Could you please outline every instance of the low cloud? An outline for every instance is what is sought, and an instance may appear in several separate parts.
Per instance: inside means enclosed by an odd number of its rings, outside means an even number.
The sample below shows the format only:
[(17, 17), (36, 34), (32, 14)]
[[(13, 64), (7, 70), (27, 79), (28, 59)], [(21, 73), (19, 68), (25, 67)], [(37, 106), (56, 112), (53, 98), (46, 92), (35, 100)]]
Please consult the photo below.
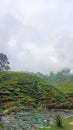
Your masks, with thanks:
[(39, 71), (43, 73), (48, 73), (51, 71), (58, 71), (65, 67), (73, 69), (72, 62), (73, 64), (73, 29), (72, 31), (73, 25), (73, 1), (71, 0), (70, 1), (66, 0), (59, 1), (59, 0), (54, 1), (54, 0), (27, 0), (28, 1), (22, 0), (4, 0), (2, 1), (0, 0), (0, 52), (6, 53), (8, 57), (11, 64), (10, 65), (12, 69), (12, 70), (21, 71), (30, 71), (37, 72)]

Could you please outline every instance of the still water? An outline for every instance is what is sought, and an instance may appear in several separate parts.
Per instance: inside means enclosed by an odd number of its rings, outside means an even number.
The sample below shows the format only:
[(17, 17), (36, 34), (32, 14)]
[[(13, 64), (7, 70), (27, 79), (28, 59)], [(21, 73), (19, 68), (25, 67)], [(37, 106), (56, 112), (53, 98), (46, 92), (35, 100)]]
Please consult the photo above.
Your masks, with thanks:
[[(30, 111), (24, 111), (16, 112), (12, 115), (8, 115), (3, 117), (2, 118), (0, 122), (0, 130), (29, 130), (36, 129), (41, 127), (45, 127), (43, 126), (47, 127), (51, 125), (54, 121), (53, 119), (55, 114), (57, 111), (54, 110), (46, 111), (47, 110), (43, 111), (36, 112), (32, 110)], [(59, 112), (65, 117), (67, 117), (71, 115), (73, 113), (69, 112)]]

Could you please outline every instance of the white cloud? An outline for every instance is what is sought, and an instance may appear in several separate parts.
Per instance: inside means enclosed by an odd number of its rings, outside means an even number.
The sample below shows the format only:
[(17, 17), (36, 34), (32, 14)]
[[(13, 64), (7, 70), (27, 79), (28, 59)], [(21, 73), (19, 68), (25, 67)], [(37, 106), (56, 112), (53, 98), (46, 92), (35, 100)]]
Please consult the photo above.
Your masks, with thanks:
[(72, 58), (73, 52), (73, 5), (73, 1), (71, 0), (60, 0), (62, 1), (56, 0), (26, 0), (0, 0), (0, 51), (6, 53), (8, 56), (13, 70), (22, 71), (32, 71), (37, 72), (39, 71), (44, 73), (48, 73), (51, 71), (57, 71), (63, 68), (64, 67), (69, 67), (73, 70), (72, 62), (73, 64), (73, 56)]

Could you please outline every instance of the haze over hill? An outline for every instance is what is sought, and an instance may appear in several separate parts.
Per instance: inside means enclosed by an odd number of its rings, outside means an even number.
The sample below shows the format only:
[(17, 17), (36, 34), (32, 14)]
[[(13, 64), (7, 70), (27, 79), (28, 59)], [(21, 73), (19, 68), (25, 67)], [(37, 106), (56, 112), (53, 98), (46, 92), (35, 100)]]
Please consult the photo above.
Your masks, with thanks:
[(32, 75), (36, 75), (41, 78), (43, 79), (52, 85), (56, 87), (63, 92), (67, 94), (69, 94), (73, 96), (73, 74), (70, 69), (66, 68), (57, 73), (51, 72), (50, 71), (50, 75), (44, 75), (41, 73), (40, 72), (36, 73), (31, 73)]

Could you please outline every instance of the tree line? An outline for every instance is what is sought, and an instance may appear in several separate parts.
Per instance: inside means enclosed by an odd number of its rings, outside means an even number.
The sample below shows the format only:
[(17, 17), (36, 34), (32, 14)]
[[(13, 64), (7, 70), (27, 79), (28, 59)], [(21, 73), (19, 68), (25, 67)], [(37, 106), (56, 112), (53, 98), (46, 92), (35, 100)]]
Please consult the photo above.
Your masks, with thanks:
[(6, 54), (0, 53), (0, 71), (7, 71), (11, 69), (9, 65), (10, 63)]

